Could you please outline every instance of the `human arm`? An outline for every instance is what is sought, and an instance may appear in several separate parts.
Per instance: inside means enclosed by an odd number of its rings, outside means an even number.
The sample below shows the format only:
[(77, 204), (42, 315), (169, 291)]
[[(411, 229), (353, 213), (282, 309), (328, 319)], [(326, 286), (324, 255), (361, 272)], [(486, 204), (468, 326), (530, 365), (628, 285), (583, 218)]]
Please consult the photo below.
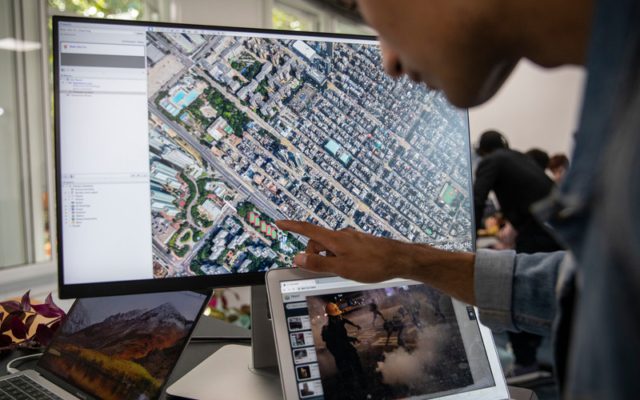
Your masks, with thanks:
[[(374, 236), (353, 230), (332, 231), (309, 223), (292, 221), (277, 221), (276, 224), (282, 229), (298, 233), (310, 239), (305, 253), (299, 254), (293, 259), (296, 265), (312, 271), (333, 273), (345, 278), (361, 282), (378, 282), (399, 277), (423, 282), (468, 304), (475, 304), (473, 277), (474, 254), (463, 252), (449, 252), (426, 245), (403, 242)], [(320, 252), (327, 252), (328, 256), (321, 256)]]
[(359, 331), (361, 328), (360, 326), (345, 318), (343, 318), (343, 319), (346, 325), (347, 324), (348, 324), (358, 329)]
[[(332, 231), (308, 223), (288, 221), (277, 221), (278, 226), (282, 229), (294, 231), (310, 238), (306, 254), (296, 255), (294, 264), (313, 271), (334, 273), (348, 279), (364, 282), (377, 282), (399, 277), (423, 282), (466, 303), (476, 305), (480, 308), (481, 321), (496, 330), (521, 330), (533, 333), (548, 334), (555, 314), (556, 288), (560, 269), (566, 254), (562, 252), (517, 255), (512, 251), (479, 250), (477, 254), (462, 252), (448, 252), (423, 244), (414, 244), (376, 237), (352, 230)], [(327, 252), (328, 256), (321, 256), (320, 252)]]
[(558, 290), (564, 280), (559, 278), (563, 271), (570, 269), (571, 259), (564, 250), (551, 253), (517, 254), (513, 251), (479, 250), (476, 255), (475, 270), (475, 282), (476, 304), (479, 308), (481, 321), (494, 331), (523, 331), (543, 335), (549, 335), (556, 312)]
[(473, 187), (474, 201), (474, 206), (476, 229), (480, 229), (485, 206), (489, 193), (494, 187), (498, 176), (499, 170), (498, 159), (490, 156), (483, 159), (479, 164), (477, 168)]

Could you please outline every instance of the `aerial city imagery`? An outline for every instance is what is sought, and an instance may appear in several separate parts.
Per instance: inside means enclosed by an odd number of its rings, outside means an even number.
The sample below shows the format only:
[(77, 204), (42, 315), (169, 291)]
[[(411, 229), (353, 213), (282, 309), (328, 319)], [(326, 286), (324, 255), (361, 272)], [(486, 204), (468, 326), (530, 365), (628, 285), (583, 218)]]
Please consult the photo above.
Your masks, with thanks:
[(389, 79), (382, 70), (379, 46), (373, 42), (282, 36), (278, 37), (234, 36), (221, 32), (214, 34), (155, 31), (147, 33), (149, 136), (154, 273), (155, 278), (254, 272), (290, 266), (294, 255), (305, 248), (306, 239), (279, 230), (273, 221), (285, 218), (312, 222), (331, 229), (350, 227), (372, 234), (403, 240), (428, 243), (445, 249), (469, 250), (471, 245), (471, 220), (467, 114), (452, 107), (441, 94), (405, 79)]

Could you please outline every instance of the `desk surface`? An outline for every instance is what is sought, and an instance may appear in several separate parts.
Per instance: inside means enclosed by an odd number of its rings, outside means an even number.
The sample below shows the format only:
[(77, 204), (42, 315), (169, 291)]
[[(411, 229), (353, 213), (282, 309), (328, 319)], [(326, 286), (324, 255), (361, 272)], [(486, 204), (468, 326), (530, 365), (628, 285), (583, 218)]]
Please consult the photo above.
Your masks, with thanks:
[[(225, 345), (230, 344), (229, 342), (219, 342), (215, 343), (211, 342), (193, 342), (188, 345), (170, 377), (165, 389), (207, 358)], [(160, 399), (165, 399), (169, 397), (164, 392)], [(216, 373), (212, 370), (212, 374)]]
[[(165, 388), (168, 387), (223, 346), (229, 344), (250, 344), (250, 331), (212, 318), (203, 317), (199, 321), (194, 333), (192, 340), (186, 348), (171, 375)], [(231, 338), (227, 340), (217, 340), (212, 338)], [(167, 398), (166, 394), (163, 392), (161, 399)]]
[[(194, 334), (194, 338), (186, 348), (169, 379), (166, 388), (176, 381), (223, 346), (229, 344), (242, 344), (243, 342), (249, 345), (247, 340), (250, 336), (250, 331), (209, 318), (202, 318), (198, 325)], [(0, 356), (0, 376), (6, 375), (6, 366), (8, 362), (15, 358), (30, 354), (34, 354), (34, 351), (24, 350), (15, 350), (8, 354)], [(525, 400), (533, 400), (537, 399), (534, 393), (526, 389), (510, 388), (511, 393), (514, 398)], [(35, 367), (37, 360), (30, 360), (20, 365), (20, 369), (27, 369)], [(211, 338), (217, 337), (232, 338), (227, 340), (211, 340), (197, 339), (202, 337)], [(167, 395), (163, 392), (161, 399), (167, 399)]]
[[(250, 331), (227, 323), (210, 318), (203, 317), (199, 321), (194, 333), (192, 340), (186, 348), (171, 375), (166, 386), (167, 387), (180, 378), (223, 346), (229, 344), (244, 344), (249, 345), (250, 335)], [(23, 356), (37, 353), (36, 351), (19, 349), (6, 354), (0, 355), (0, 376), (6, 375), (6, 366), (12, 360)], [(36, 366), (37, 360), (29, 360), (19, 365), (19, 370), (32, 369)], [(167, 399), (164, 392), (160, 399)], [(227, 340), (218, 340), (214, 338), (224, 338)]]
[[(180, 378), (223, 346), (234, 342), (192, 342), (186, 348), (168, 381), (167, 387)], [(16, 358), (27, 355), (37, 353), (33, 351), (19, 350), (15, 350), (8, 354), (0, 356), (0, 376), (5, 375), (7, 363)], [(19, 366), (21, 370), (35, 368), (37, 360), (30, 360), (23, 363)], [(168, 399), (164, 391), (160, 399)]]

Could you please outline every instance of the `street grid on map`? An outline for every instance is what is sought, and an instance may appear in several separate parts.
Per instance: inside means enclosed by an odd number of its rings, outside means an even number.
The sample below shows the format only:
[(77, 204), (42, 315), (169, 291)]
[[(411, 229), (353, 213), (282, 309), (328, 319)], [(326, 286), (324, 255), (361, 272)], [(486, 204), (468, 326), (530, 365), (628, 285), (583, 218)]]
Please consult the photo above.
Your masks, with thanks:
[(155, 278), (252, 272), (290, 266), (293, 256), (305, 247), (305, 239), (279, 230), (273, 221), (284, 218), (308, 221), (333, 229), (349, 227), (380, 236), (425, 243), (452, 250), (470, 250), (472, 238), (468, 129), (466, 114), (450, 106), (441, 94), (405, 79), (393, 80), (382, 72), (379, 46), (371, 44), (160, 32), (148, 32), (147, 43), (151, 199)]

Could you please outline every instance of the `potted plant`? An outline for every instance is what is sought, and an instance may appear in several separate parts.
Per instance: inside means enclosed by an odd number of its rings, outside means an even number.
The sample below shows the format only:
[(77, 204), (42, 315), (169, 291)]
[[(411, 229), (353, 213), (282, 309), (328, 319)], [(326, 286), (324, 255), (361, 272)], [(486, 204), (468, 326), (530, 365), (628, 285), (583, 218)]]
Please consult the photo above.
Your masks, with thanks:
[(38, 349), (47, 346), (66, 315), (64, 311), (55, 304), (50, 293), (43, 304), (35, 304), (30, 301), (30, 290), (22, 296), (21, 301), (12, 300), (0, 302), (0, 353), (18, 348)]
[(209, 316), (244, 328), (251, 328), (251, 315), (250, 306), (247, 304), (242, 304), (238, 307), (229, 307), (228, 294), (233, 295), (237, 303), (240, 299), (240, 295), (236, 292), (230, 289), (216, 289), (204, 313), (205, 316)]

